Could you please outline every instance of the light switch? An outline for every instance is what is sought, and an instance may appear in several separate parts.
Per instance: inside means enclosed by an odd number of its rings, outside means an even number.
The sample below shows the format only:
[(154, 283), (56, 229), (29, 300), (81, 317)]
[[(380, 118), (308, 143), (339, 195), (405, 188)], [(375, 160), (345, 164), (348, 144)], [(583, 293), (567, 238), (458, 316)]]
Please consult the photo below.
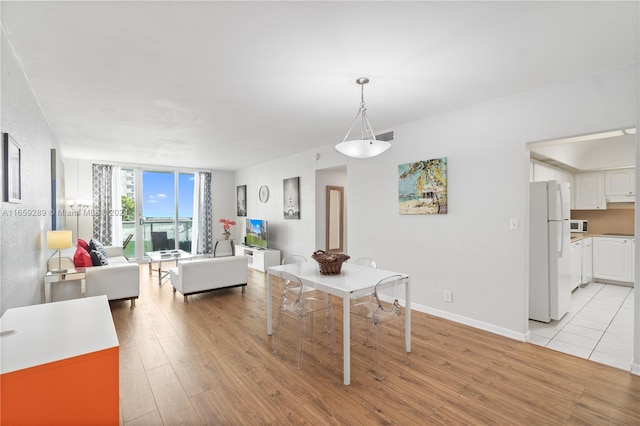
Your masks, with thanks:
[(511, 219), (510, 222), (510, 230), (517, 230), (519, 227), (519, 223), (518, 219)]

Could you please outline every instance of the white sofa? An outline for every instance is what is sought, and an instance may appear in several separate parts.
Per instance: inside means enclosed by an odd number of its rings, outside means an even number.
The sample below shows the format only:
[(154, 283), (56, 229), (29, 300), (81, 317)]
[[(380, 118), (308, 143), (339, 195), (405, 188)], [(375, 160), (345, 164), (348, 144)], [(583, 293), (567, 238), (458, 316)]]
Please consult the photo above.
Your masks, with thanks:
[(231, 257), (208, 258), (181, 261), (178, 266), (170, 269), (170, 277), (174, 292), (179, 291), (184, 297), (184, 303), (188, 303), (188, 296), (194, 294), (214, 290), (241, 286), (243, 294), (248, 280), (248, 261), (247, 257), (241, 256), (229, 256)]
[[(123, 254), (123, 248), (119, 246), (105, 246), (109, 265), (86, 267), (85, 296), (107, 295), (108, 300), (131, 300), (131, 308), (135, 308), (135, 300), (139, 295), (140, 285), (139, 266), (135, 263), (129, 263)], [(81, 292), (80, 283), (72, 281), (68, 283), (56, 283), (52, 290), (52, 301), (63, 300), (80, 297)], [(62, 250), (62, 268), (74, 268), (73, 259), (75, 248)], [(49, 261), (49, 269), (58, 268), (58, 257), (54, 256)]]

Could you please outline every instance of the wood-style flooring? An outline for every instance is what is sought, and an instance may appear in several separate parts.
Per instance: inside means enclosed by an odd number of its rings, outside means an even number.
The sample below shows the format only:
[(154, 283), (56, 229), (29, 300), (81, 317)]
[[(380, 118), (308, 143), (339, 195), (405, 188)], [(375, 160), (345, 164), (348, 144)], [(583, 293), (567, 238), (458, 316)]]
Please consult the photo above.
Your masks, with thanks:
[[(180, 294), (174, 294), (168, 280), (158, 287), (156, 275), (149, 277), (147, 265), (141, 265), (141, 293), (135, 309), (131, 310), (129, 302), (110, 302), (120, 345), (120, 399), (121, 423), (128, 425), (232, 425), (289, 424), (370, 425), (374, 424), (423, 425), (640, 425), (640, 377), (621, 370), (531, 344), (513, 340), (418, 312), (413, 312), (412, 350), (408, 365), (402, 365), (398, 337), (391, 331), (384, 338), (385, 380), (377, 381), (373, 375), (374, 351), (363, 344), (364, 336), (356, 335), (352, 349), (351, 386), (342, 385), (342, 301), (334, 299), (338, 353), (332, 356), (320, 323), (315, 329), (315, 339), (306, 345), (302, 370), (295, 370), (295, 333), (283, 333), (282, 350), (277, 356), (272, 353), (273, 336), (266, 335), (266, 274), (250, 271), (245, 294), (238, 288), (190, 296), (187, 305)], [(277, 307), (278, 294), (272, 298)]]

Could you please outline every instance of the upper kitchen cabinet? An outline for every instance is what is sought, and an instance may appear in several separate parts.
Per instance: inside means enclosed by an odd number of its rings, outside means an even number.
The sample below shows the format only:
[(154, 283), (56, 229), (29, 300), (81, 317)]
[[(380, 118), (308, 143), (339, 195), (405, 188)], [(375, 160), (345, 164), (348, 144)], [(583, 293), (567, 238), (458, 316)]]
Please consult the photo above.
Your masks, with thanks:
[(574, 177), (574, 209), (579, 210), (591, 210), (606, 209), (605, 181), (603, 172), (593, 172), (591, 173), (576, 174)]
[(604, 172), (605, 188), (605, 194), (608, 202), (635, 202), (635, 169), (630, 169), (609, 170)]
[(555, 168), (574, 174), (572, 189), (572, 209), (583, 210), (602, 210), (607, 208), (606, 202), (635, 202), (636, 128), (623, 128), (615, 130), (605, 130), (601, 132), (529, 143), (530, 155), (532, 162), (530, 173), (531, 181), (548, 180), (552, 175), (555, 180), (571, 181), (559, 176)]

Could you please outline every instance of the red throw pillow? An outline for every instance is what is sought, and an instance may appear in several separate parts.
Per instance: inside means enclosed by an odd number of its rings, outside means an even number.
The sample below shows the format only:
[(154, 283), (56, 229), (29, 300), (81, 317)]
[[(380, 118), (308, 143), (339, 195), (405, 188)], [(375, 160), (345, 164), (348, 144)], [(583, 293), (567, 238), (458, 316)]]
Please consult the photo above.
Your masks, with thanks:
[(75, 267), (89, 267), (93, 266), (91, 257), (87, 251), (80, 246), (78, 246), (74, 255), (73, 260)]
[(77, 246), (82, 247), (88, 254), (90, 250), (89, 245), (85, 240), (81, 239), (78, 238), (77, 242)]

